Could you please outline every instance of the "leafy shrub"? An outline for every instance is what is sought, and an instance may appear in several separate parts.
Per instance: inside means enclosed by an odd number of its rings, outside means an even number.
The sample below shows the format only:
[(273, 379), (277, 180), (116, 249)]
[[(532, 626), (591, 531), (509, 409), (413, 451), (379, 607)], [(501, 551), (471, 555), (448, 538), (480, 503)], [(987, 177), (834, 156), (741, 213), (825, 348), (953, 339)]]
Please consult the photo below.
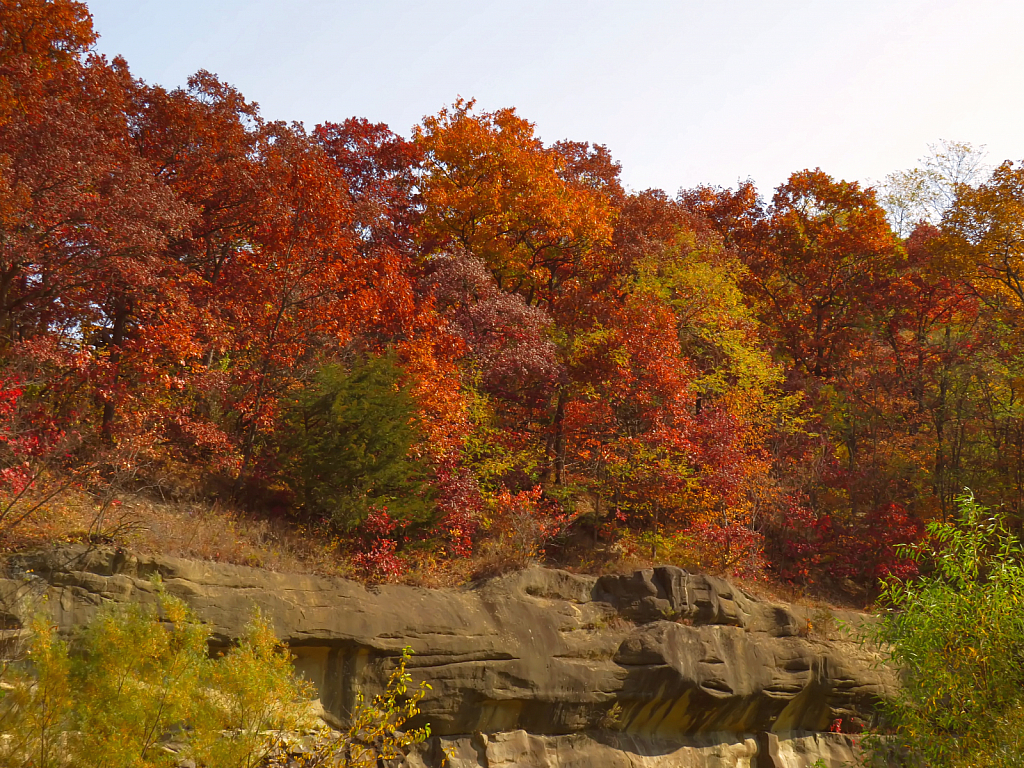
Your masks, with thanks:
[(438, 527), (446, 540), (448, 554), (457, 557), (467, 557), (472, 554), (474, 537), (478, 530), (483, 508), (483, 499), (478, 481), (468, 469), (449, 457), (439, 462), (436, 468), (436, 482), (438, 490), (437, 505), (440, 518)]
[[(0, 376), (0, 536), (6, 536), (17, 529), (44, 506), (46, 502), (70, 488), (79, 478), (72, 472), (54, 472), (70, 455), (79, 442), (77, 434), (68, 434), (56, 427), (54, 423), (25, 402), (24, 388), (17, 378)], [(89, 468), (79, 466), (77, 474), (83, 478), (89, 473)]]
[[(410, 748), (425, 741), (430, 735), (430, 725), (414, 728), (405, 728), (406, 722), (419, 714), (419, 703), (430, 686), (424, 682), (410, 692), (411, 678), (406, 668), (412, 649), (405, 647), (391, 675), (384, 693), (374, 697), (368, 704), (360, 692), (357, 696), (357, 704), (348, 729), (338, 735), (323, 726), (317, 730), (313, 742), (297, 760), (301, 768), (375, 768), (387, 761), (401, 759)], [(290, 768), (293, 764), (282, 750), (269, 760), (269, 768)]]
[(49, 768), (61, 764), (64, 751), (64, 735), (72, 726), (71, 714), (74, 706), (70, 661), (66, 644), (59, 639), (49, 626), (38, 620), (33, 624), (34, 640), (29, 654), (36, 670), (32, 677), (8, 663), (4, 665), (0, 704), (0, 730), (7, 738), (0, 741), (0, 764), (13, 767)]
[(512, 493), (503, 485), (495, 496), (492, 513), (489, 521), (489, 531), (496, 539), (497, 549), (513, 564), (521, 566), (543, 553), (545, 546), (556, 536), (563, 532), (573, 519), (571, 514), (563, 512), (557, 502), (544, 497), (542, 487), (538, 485), (531, 489)]
[(168, 735), (177, 732), (185, 742), (183, 752), (201, 763), (226, 768), (252, 768), (269, 755), (271, 746), (263, 732), (270, 728), (287, 728), (297, 725), (309, 686), (294, 678), (289, 655), (277, 643), (267, 622), (257, 613), (239, 644), (217, 659), (208, 655), (209, 631), (181, 601), (161, 593), (159, 616), (136, 603), (104, 608), (74, 643), (74, 655), (49, 624), (37, 619), (28, 654), (30, 666), (6, 665), (0, 702), (0, 728), (9, 738), (0, 744), (0, 758), (4, 766), (105, 766), (109, 768), (153, 768), (176, 765), (182, 756), (162, 748)]
[(131, 604), (103, 611), (87, 628), (81, 638), (80, 657), (72, 663), (70, 681), (76, 694), (69, 718), (78, 736), (70, 742), (74, 761), (83, 765), (131, 766), (174, 765), (173, 757), (159, 750), (159, 741), (176, 723), (200, 720), (203, 714), (197, 693), (209, 670), (207, 659), (208, 630), (192, 617), (182, 602), (164, 596), (161, 601), (161, 613), (169, 625), (167, 629), (139, 604)]
[(367, 519), (360, 530), (362, 534), (358, 552), (354, 556), (353, 561), (363, 577), (370, 581), (378, 582), (391, 580), (404, 574), (406, 570), (406, 562), (397, 553), (398, 543), (396, 539), (396, 532), (399, 526), (390, 516), (387, 509), (370, 509)]
[(916, 581), (893, 579), (886, 583), (880, 599), (888, 608), (874, 639), (890, 649), (891, 662), (902, 670), (902, 687), (886, 707), (887, 720), (895, 732), (895, 741), (875, 755), (886, 764), (938, 768), (946, 766), (1024, 766), (1024, 568), (1022, 544), (999, 516), (980, 506), (968, 491), (958, 498), (959, 520), (955, 523), (934, 522), (928, 525), (929, 545), (907, 550), (928, 574)]
[(731, 523), (725, 527), (701, 520), (680, 531), (669, 530), (638, 532), (623, 529), (619, 534), (619, 544), (626, 552), (654, 563), (673, 564), (690, 570), (717, 573), (748, 578), (760, 578), (763, 568), (762, 548), (763, 538), (743, 523)]
[[(250, 768), (261, 764), (276, 751), (275, 744), (267, 737), (267, 730), (293, 728), (304, 720), (301, 704), (312, 692), (311, 687), (295, 677), (290, 655), (281, 646), (268, 623), (258, 612), (247, 628), (241, 642), (211, 665), (207, 681), (209, 695), (205, 700), (205, 716), (215, 727), (205, 731), (203, 739), (193, 738), (194, 752), (201, 756), (200, 764), (212, 766), (235, 766)], [(223, 732), (230, 732), (230, 738), (223, 738)]]
[(844, 516), (813, 512), (806, 504), (790, 503), (768, 531), (768, 549), (776, 572), (787, 581), (814, 581), (824, 578), (836, 580), (855, 579), (871, 584), (888, 577), (908, 578), (917, 575), (917, 564), (907, 553), (907, 546), (921, 540), (923, 526), (900, 505), (892, 504), (877, 507), (860, 516)]
[[(289, 765), (289, 749), (277, 733), (311, 725), (308, 702), (312, 687), (295, 677), (290, 655), (277, 641), (268, 622), (257, 613), (238, 644), (216, 658), (208, 656), (209, 631), (181, 601), (161, 593), (159, 615), (136, 604), (105, 607), (69, 647), (43, 619), (34, 622), (27, 663), (6, 663), (0, 677), (0, 765), (16, 768), (170, 768), (188, 757), (198, 765), (225, 768)], [(313, 745), (299, 761), (306, 766), (376, 765), (377, 755), (390, 759), (429, 736), (429, 727), (402, 730), (407, 719), (417, 714), (424, 687), (411, 691), (406, 665), (411, 650), (405, 650), (384, 693), (366, 704), (361, 698), (348, 731), (335, 733), (322, 724), (314, 730)]]

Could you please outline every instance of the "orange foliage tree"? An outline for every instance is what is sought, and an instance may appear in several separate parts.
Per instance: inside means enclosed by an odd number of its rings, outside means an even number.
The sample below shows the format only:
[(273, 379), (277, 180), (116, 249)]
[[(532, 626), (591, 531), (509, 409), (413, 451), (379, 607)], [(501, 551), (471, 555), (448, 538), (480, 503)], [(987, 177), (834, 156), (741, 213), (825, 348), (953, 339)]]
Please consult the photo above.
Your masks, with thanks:
[(480, 520), (491, 519), (499, 539), (520, 525), (532, 531), (528, 554), (573, 521), (599, 535), (619, 526), (684, 540), (717, 568), (754, 560), (762, 534), (781, 573), (844, 576), (896, 567), (894, 544), (913, 538), (920, 519), (946, 515), (961, 484), (989, 486), (995, 502), (1024, 510), (1024, 420), (1021, 416), (1024, 173), (1004, 163), (981, 185), (950, 178), (948, 210), (904, 239), (893, 234), (873, 190), (811, 169), (794, 173), (767, 205), (749, 180), (730, 190), (700, 187), (671, 198), (657, 190), (626, 192), (607, 148), (573, 140), (546, 144), (513, 108), (480, 113), (465, 99), (423, 120), (407, 140), (383, 125), (355, 118), (314, 128), (267, 121), (237, 91), (203, 70), (173, 91), (136, 81), (125, 63), (89, 53), (96, 38), (85, 4), (69, 0), (21, 0), (0, 6), (0, 376), (19, 391), (18, 408), (100, 454), (130, 445), (152, 457), (279, 488), (286, 483), (281, 433), (286, 407), (314, 391), (319, 370), (351, 371), (356, 361), (392, 354), (401, 374), (389, 386), (413, 396), (423, 437), (409, 451), (430, 470), (440, 526), (429, 532), (456, 554), (469, 553)]

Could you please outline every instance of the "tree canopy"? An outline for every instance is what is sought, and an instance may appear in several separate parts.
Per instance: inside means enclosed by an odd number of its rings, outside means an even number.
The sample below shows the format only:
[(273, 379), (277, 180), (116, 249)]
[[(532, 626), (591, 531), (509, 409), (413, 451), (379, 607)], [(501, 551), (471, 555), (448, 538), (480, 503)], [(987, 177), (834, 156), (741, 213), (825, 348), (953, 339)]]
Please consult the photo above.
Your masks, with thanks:
[(608, 148), (586, 141), (543, 142), (532, 123), (511, 107), (488, 112), (461, 98), (402, 134), (355, 116), (311, 128), (267, 120), (240, 92), (204, 70), (173, 90), (147, 84), (90, 49), (96, 38), (86, 5), (68, 0), (24, 0), (0, 8), (0, 406), (4, 491), (14, 505), (44, 472), (104, 479), (141, 460), (156, 473), (187, 465), (211, 488), (260, 499), (297, 525), (324, 525), (343, 540), (391, 557), (418, 546), (452, 559), (500, 542), (520, 522), (544, 534), (552, 552), (573, 538), (674, 557), (685, 564), (739, 570), (791, 580), (873, 585), (876, 576), (915, 570), (898, 546), (921, 538), (926, 523), (951, 517), (957, 491), (969, 484), (1017, 524), (1024, 513), (1024, 411), (1021, 406), (1024, 221), (1021, 168), (1009, 161), (990, 171), (968, 144), (944, 143), (913, 170), (895, 172), (879, 190), (814, 169), (798, 170), (770, 196), (748, 181), (731, 188), (627, 191)]

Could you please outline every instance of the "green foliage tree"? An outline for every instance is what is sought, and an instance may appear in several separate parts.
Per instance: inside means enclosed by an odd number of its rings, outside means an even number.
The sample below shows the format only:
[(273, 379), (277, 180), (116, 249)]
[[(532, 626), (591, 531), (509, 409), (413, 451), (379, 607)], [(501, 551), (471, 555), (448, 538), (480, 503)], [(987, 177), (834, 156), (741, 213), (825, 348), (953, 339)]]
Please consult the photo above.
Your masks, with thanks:
[(176, 723), (193, 719), (198, 713), (196, 692), (207, 669), (207, 650), (208, 628), (196, 621), (181, 601), (163, 595), (160, 612), (169, 625), (167, 630), (142, 606), (136, 603), (104, 611), (88, 626), (81, 639), (81, 655), (72, 666), (71, 682), (78, 694), (71, 718), (79, 735), (74, 744), (75, 757), (83, 764), (131, 767), (174, 765), (173, 756), (157, 749), (160, 738)]
[[(312, 693), (309, 686), (296, 679), (290, 655), (283, 651), (268, 621), (258, 611), (248, 626), (240, 643), (210, 665), (206, 685), (216, 694), (206, 697), (200, 717), (213, 726), (200, 732), (201, 738), (193, 737), (193, 750), (202, 765), (250, 768), (261, 765), (277, 750), (277, 746), (267, 735), (268, 730), (295, 727), (304, 717), (300, 703)], [(230, 732), (231, 738), (222, 737), (224, 732)]]
[(0, 764), (7, 766), (31, 766), (35, 768), (49, 768), (62, 764), (62, 734), (71, 727), (71, 710), (73, 705), (71, 681), (71, 665), (66, 643), (59, 639), (49, 625), (37, 617), (32, 626), (35, 637), (28, 655), (36, 673), (32, 677), (9, 662), (5, 663), (0, 681), (7, 684), (0, 691), (0, 730), (7, 738), (0, 741)]
[(977, 503), (969, 491), (958, 497), (960, 515), (957, 523), (930, 523), (930, 546), (917, 548), (913, 553), (929, 575), (915, 581), (890, 580), (880, 596), (887, 609), (874, 639), (889, 650), (891, 662), (902, 670), (901, 688), (886, 705), (886, 716), (895, 733), (895, 740), (882, 744), (875, 756), (885, 764), (935, 768), (967, 766), (1024, 766), (1024, 570), (1024, 553), (1019, 538), (1008, 529), (1001, 518)]
[(372, 507), (386, 507), (394, 519), (409, 522), (427, 522), (433, 511), (428, 466), (415, 452), (423, 437), (416, 417), (417, 408), (408, 385), (403, 382), (403, 372), (393, 354), (361, 358), (348, 370), (337, 364), (324, 366), (294, 401), (287, 416), (288, 434), (282, 449), (290, 483), (307, 512), (328, 518), (340, 529), (350, 528), (364, 520)]

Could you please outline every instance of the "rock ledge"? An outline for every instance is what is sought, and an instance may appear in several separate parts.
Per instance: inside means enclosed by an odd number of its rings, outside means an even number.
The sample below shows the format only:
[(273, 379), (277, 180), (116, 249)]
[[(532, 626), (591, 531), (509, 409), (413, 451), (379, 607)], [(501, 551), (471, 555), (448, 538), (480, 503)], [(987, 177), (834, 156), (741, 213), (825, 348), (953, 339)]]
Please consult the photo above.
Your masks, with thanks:
[(826, 732), (838, 718), (847, 732), (861, 730), (894, 682), (891, 674), (877, 666), (877, 655), (855, 642), (808, 633), (810, 617), (804, 609), (758, 600), (717, 578), (663, 566), (625, 576), (589, 577), (535, 567), (458, 590), (431, 590), (401, 586), (369, 587), (343, 579), (274, 573), (250, 568), (156, 556), (139, 556), (120, 550), (71, 546), (7, 558), (7, 577), (0, 580), (1, 620), (8, 636), (26, 626), (44, 596), (58, 626), (66, 632), (87, 622), (104, 601), (155, 601), (152, 577), (158, 574), (168, 592), (186, 600), (213, 629), (216, 642), (227, 643), (238, 636), (257, 605), (297, 656), (296, 666), (316, 684), (327, 716), (343, 720), (359, 691), (379, 692), (400, 650), (409, 645), (415, 653), (409, 668), (415, 680), (427, 680), (433, 688), (421, 707), (435, 734), (434, 744), (409, 760), (414, 765), (436, 765), (443, 746), (455, 766), (708, 766), (811, 766), (817, 759), (832, 767), (855, 761), (856, 737)]

